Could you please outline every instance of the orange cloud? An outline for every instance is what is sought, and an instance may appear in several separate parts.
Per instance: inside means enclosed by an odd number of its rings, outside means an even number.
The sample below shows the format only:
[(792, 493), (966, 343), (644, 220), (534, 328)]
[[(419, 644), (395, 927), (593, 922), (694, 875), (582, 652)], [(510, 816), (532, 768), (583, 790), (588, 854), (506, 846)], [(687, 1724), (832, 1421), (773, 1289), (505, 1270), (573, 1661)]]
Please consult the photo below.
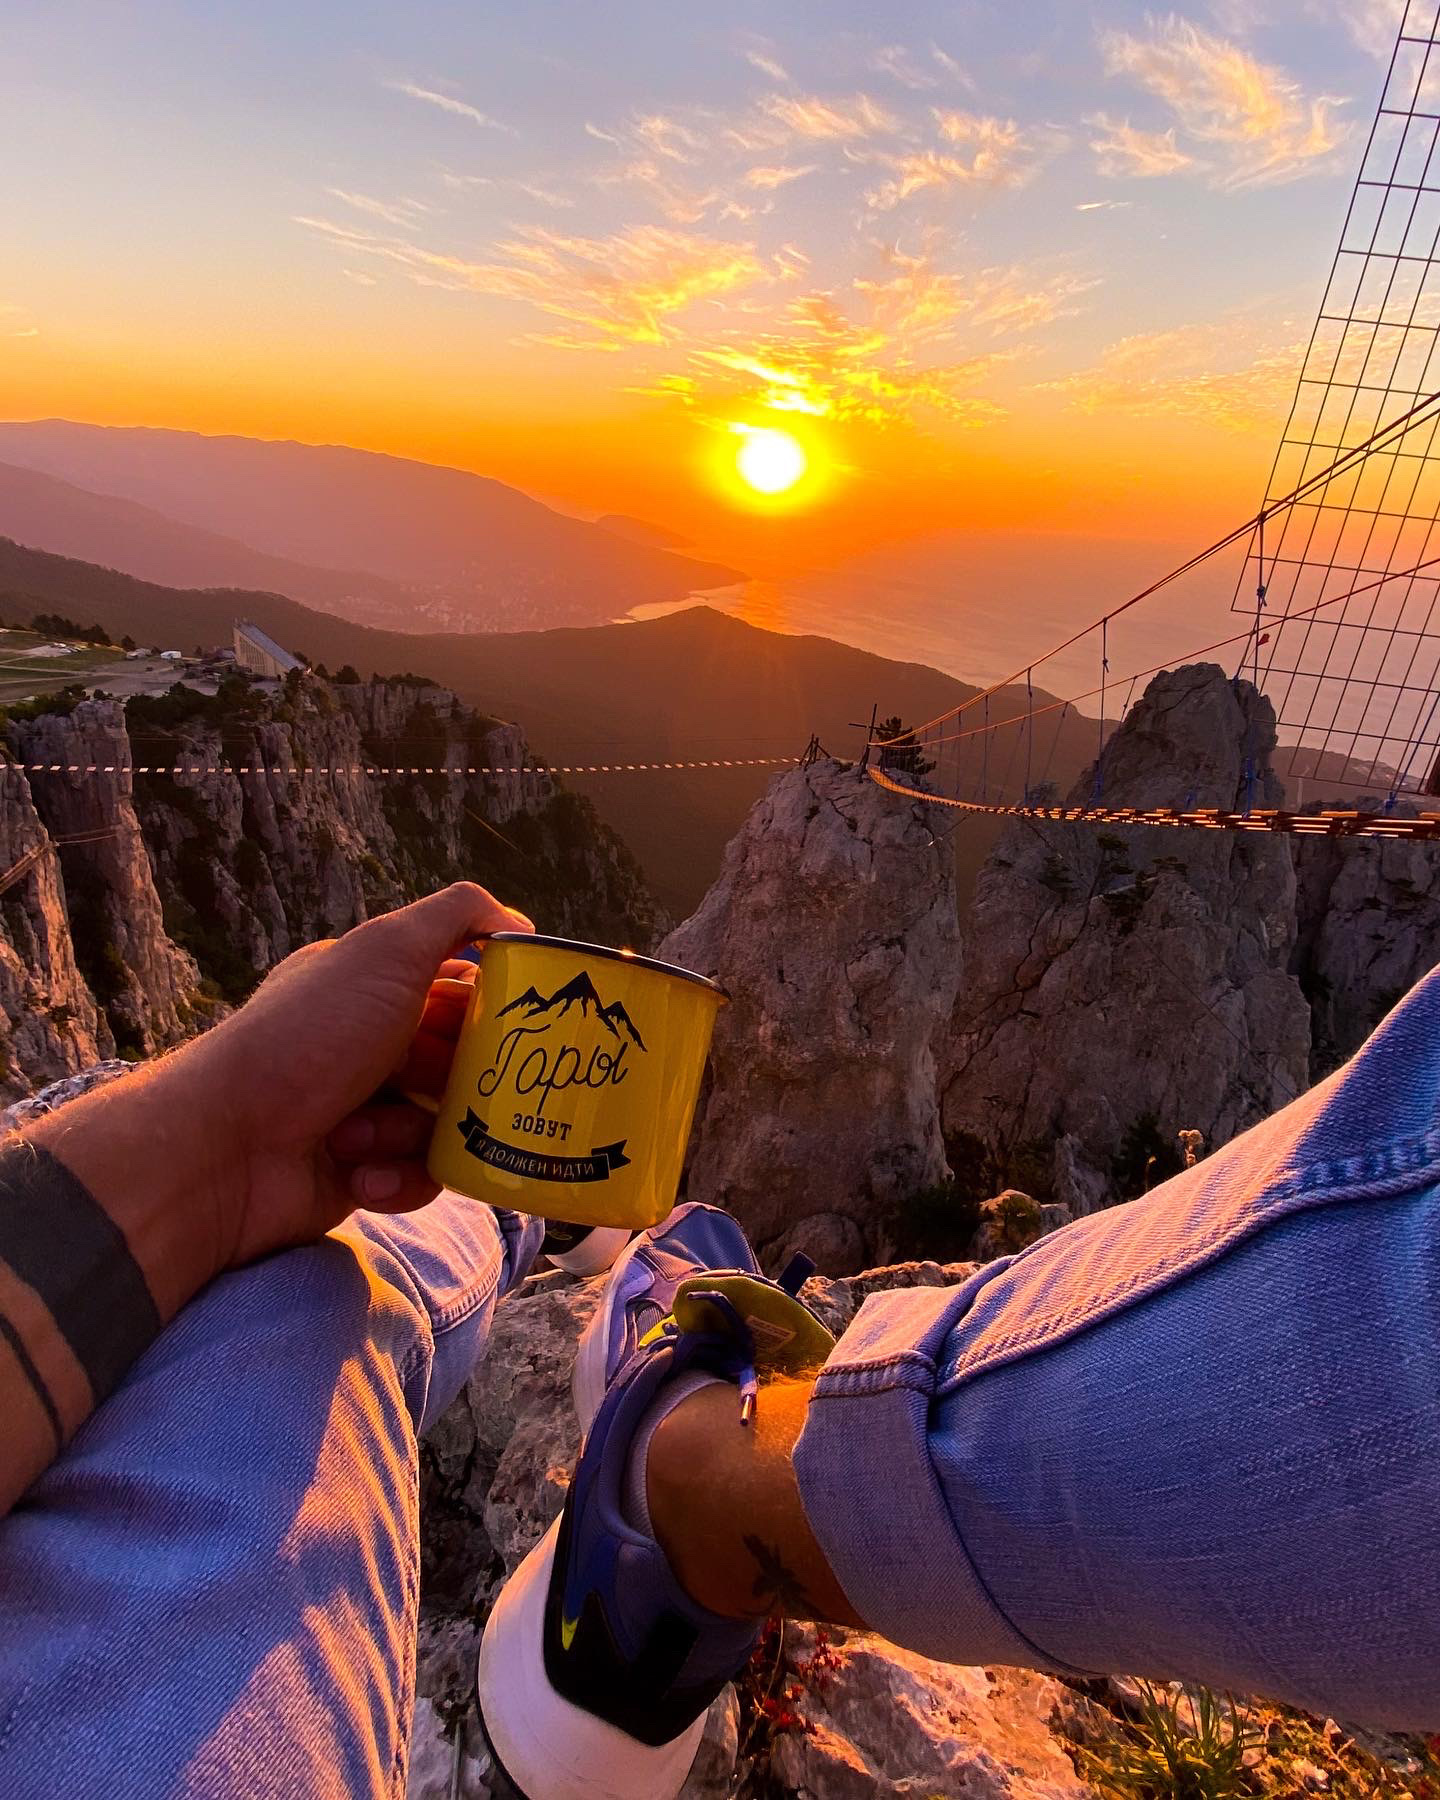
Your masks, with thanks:
[(1095, 365), (1059, 380), (1040, 384), (1041, 391), (1059, 393), (1086, 412), (1181, 417), (1207, 421), (1235, 431), (1278, 426), (1285, 418), (1304, 354), (1304, 344), (1290, 337), (1293, 326), (1283, 322), (1279, 329), (1251, 318), (1232, 316), (1215, 322), (1126, 337), (1107, 347)]
[(816, 172), (817, 165), (809, 164), (801, 166), (757, 166), (748, 170), (744, 178), (748, 186), (764, 190), (773, 190)]
[(1150, 178), (1168, 175), (1193, 165), (1196, 158), (1177, 147), (1174, 126), (1163, 132), (1147, 131), (1133, 126), (1127, 121), (1113, 121), (1103, 113), (1091, 116), (1086, 122), (1102, 134), (1090, 141), (1101, 175), (1122, 178)]
[(1128, 76), (1169, 106), (1186, 135), (1215, 149), (1214, 178), (1218, 186), (1233, 188), (1289, 182), (1328, 164), (1351, 132), (1332, 115), (1339, 102), (1331, 97), (1305, 98), (1297, 83), (1281, 69), (1263, 63), (1236, 44), (1204, 30), (1175, 15), (1149, 21), (1150, 35), (1145, 39), (1123, 32), (1111, 32), (1102, 39), (1109, 73)]

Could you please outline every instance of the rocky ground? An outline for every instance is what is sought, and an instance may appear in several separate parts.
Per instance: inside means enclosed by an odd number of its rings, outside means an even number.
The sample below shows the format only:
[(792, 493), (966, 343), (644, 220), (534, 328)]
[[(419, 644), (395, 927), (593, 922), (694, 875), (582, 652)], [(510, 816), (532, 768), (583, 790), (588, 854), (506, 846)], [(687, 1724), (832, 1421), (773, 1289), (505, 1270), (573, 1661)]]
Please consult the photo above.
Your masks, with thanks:
[[(1061, 1800), (1087, 1793), (1050, 1722), (1066, 1697), (1058, 1683), (1031, 1672), (948, 1667), (908, 1653), (868, 1634), (790, 1625), (770, 1638), (746, 1682), (717, 1701), (684, 1800), (722, 1800), (733, 1793), (814, 1795), (817, 1800), (867, 1800), (881, 1796), (964, 1795), (976, 1800), (1014, 1796)], [(422, 1622), (409, 1800), (444, 1800), (453, 1774), (456, 1731), (465, 1731), (461, 1793), (476, 1800), (488, 1795), (483, 1756), (470, 1712), (475, 1654), (483, 1621), (502, 1581), (560, 1512), (579, 1441), (568, 1392), (573, 1347), (598, 1298), (600, 1285), (553, 1272), (534, 1277), (499, 1307), (486, 1359), (422, 1446)], [(974, 1264), (902, 1264), (843, 1279), (813, 1278), (804, 1295), (834, 1331), (843, 1330), (866, 1295), (887, 1287), (949, 1284), (965, 1278)]]

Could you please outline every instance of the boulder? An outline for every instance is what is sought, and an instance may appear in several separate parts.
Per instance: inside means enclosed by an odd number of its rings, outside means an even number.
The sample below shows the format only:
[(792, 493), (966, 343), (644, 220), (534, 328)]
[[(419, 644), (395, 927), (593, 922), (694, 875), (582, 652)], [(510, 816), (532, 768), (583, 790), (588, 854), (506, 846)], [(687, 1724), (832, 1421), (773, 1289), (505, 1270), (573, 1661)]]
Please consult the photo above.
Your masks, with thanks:
[(959, 969), (953, 854), (935, 835), (940, 820), (921, 795), (908, 802), (875, 786), (852, 766), (825, 760), (777, 776), (727, 849), (722, 871), (696, 913), (662, 942), (659, 955), (722, 981), (733, 997), (716, 1024), (709, 1081), (696, 1116), (687, 1173), (687, 1196), (725, 1206), (744, 1223), (766, 1265), (777, 1270), (793, 1247), (806, 1248), (825, 1272), (839, 1274), (882, 1259), (889, 1245), (891, 1223), (908, 1196), (941, 1180), (947, 1172), (936, 1096), (935, 1039), (951, 1008)]
[[(1142, 1190), (1182, 1164), (1178, 1132), (1195, 1128), (1215, 1147), (1301, 1092), (1309, 1076), (1310, 1008), (1291, 967), (1297, 937), (1294, 869), (1285, 839), (1231, 833), (1024, 820), (1008, 827), (982, 871), (964, 930), (964, 980), (941, 1051), (942, 1108), (947, 1148), (957, 1176), (1067, 1204), (1077, 1215)], [(1139, 807), (1276, 805), (1283, 797), (1269, 766), (1276, 733), (1271, 705), (1246, 682), (1231, 682), (1218, 667), (1198, 664), (1157, 676), (1106, 746), (1099, 776), (1088, 770), (1069, 800)]]
[[(1093, 1790), (1080, 1780), (1049, 1722), (1066, 1691), (1051, 1678), (1021, 1669), (989, 1669), (942, 1664), (911, 1653), (870, 1634), (834, 1632), (826, 1658), (830, 1666), (823, 1680), (806, 1688), (794, 1705), (802, 1726), (775, 1736), (769, 1767), (781, 1791), (803, 1800), (879, 1800), (885, 1796), (965, 1796), (967, 1800), (1089, 1800)], [(813, 1644), (813, 1627), (786, 1630), (800, 1656)]]

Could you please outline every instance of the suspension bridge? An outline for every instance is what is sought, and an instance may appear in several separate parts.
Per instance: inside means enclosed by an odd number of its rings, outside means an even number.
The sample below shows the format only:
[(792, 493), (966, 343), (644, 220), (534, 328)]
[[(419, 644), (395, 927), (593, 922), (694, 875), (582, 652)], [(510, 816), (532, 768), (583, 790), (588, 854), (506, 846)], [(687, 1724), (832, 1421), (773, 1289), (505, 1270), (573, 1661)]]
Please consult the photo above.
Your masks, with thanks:
[[(1408, 0), (1260, 508), (1204, 549), (949, 711), (908, 730), (900, 743), (870, 733), (863, 754), (874, 782), (914, 798), (903, 769), (926, 766), (931, 799), (962, 811), (1100, 823), (1427, 839), (1440, 836), (1440, 811), (1426, 809), (1440, 785), (1440, 251), (1440, 3)], [(1349, 792), (1358, 803), (1314, 813), (1251, 806), (1260, 768), (1251, 753), (1241, 802), (1232, 810), (1196, 807), (1181, 793), (1172, 807), (1138, 811), (1106, 804), (1106, 748), (1140, 684), (1162, 667), (1219, 658), (1271, 700), (1279, 741), (1273, 767), (1290, 791)], [(1146, 667), (1125, 667), (1120, 648), (1138, 610), (1205, 570), (1212, 581), (1223, 575), (1227, 553), (1235, 564), (1230, 604), (1243, 626)], [(1091, 791), (1077, 804), (1054, 806), (1049, 775), (1060, 722), (1086, 707), (1098, 712)], [(1087, 656), (1095, 677), (1083, 690), (1036, 705), (1036, 677)], [(1021, 690), (1026, 704), (1001, 701)]]

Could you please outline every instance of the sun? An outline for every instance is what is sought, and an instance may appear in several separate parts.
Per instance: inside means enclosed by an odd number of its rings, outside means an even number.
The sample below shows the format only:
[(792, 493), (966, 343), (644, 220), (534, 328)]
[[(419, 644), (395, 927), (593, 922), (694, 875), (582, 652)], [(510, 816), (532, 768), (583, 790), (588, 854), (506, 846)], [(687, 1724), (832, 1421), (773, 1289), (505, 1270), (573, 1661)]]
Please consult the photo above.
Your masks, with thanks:
[(765, 495), (780, 495), (794, 487), (807, 473), (808, 459), (803, 446), (789, 432), (768, 428), (745, 429), (743, 441), (736, 455), (736, 466), (741, 479), (755, 492)]

